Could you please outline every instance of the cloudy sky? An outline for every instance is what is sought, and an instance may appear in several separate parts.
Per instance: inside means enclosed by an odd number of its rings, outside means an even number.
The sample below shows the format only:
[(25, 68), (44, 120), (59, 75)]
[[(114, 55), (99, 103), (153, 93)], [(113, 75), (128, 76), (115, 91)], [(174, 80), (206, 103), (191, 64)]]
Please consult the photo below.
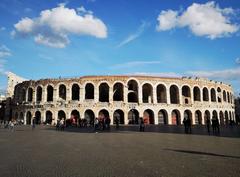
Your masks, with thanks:
[(199, 76), (226, 82), (233, 85), (236, 93), (240, 93), (240, 0), (202, 1), (191, 1), (173, 0), (169, 1), (157, 0), (140, 0), (136, 1), (122, 0), (115, 1), (109, 0), (70, 0), (66, 1), (46, 0), (37, 1), (27, 0), (0, 0), (0, 89), (6, 88), (7, 81), (6, 73), (10, 71), (28, 79), (34, 79), (60, 77), (73, 77), (87, 75), (134, 74), (169, 76), (179, 77), (184, 76)]

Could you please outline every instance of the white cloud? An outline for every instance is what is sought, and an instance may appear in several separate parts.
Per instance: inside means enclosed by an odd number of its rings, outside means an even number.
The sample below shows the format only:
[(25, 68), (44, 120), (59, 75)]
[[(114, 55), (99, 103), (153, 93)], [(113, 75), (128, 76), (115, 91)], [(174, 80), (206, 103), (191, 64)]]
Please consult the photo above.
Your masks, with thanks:
[(76, 10), (65, 7), (65, 4), (59, 4), (59, 6), (55, 8), (41, 11), (40, 16), (36, 18), (30, 18), (26, 17), (21, 19), (19, 22), (14, 25), (16, 31), (11, 32), (13, 36), (17, 36), (28, 37), (30, 36), (34, 38), (35, 42), (48, 46), (52, 47), (61, 48), (65, 47), (70, 42), (68, 38), (68, 34), (83, 35), (88, 35), (93, 36), (99, 38), (107, 38), (107, 28), (105, 24), (99, 19), (93, 16), (92, 12), (88, 11), (83, 7), (80, 8), (81, 14)]
[(136, 39), (140, 36), (141, 36), (141, 35), (144, 31), (150, 24), (145, 22), (142, 22), (141, 25), (140, 25), (135, 33), (131, 34), (128, 36), (121, 42), (117, 45), (117, 48), (121, 47), (131, 42)]
[(240, 64), (240, 58), (236, 58), (235, 62), (238, 64)]
[(24, 11), (26, 13), (32, 12), (32, 9), (30, 8), (25, 8)]
[(131, 62), (127, 62), (119, 64), (114, 65), (109, 68), (114, 69), (119, 69), (128, 68), (141, 66), (148, 65), (152, 65), (159, 64), (162, 62), (158, 61), (129, 61)]
[(4, 45), (0, 45), (0, 74), (2, 75), (6, 75), (7, 71), (5, 69), (5, 65), (6, 61), (5, 58), (11, 56), (12, 54), (11, 55), (11, 50)]
[(234, 9), (228, 8), (221, 9), (215, 2), (211, 1), (204, 4), (193, 3), (192, 5), (188, 7), (185, 11), (181, 12), (171, 10), (163, 11), (159, 14), (158, 19), (157, 31), (162, 31), (169, 30), (173, 28), (179, 28), (188, 27), (191, 31), (191, 32), (197, 36), (205, 36), (208, 38), (212, 39), (229, 36), (239, 30), (239, 25), (233, 24), (230, 20), (231, 15), (235, 13)]
[(3, 31), (7, 29), (4, 27), (0, 27), (0, 31)]
[(154, 73), (140, 72), (136, 72), (132, 74), (135, 75), (147, 76), (151, 76), (166, 77), (177, 77), (175, 78), (183, 77), (181, 75), (174, 72), (164, 72)]

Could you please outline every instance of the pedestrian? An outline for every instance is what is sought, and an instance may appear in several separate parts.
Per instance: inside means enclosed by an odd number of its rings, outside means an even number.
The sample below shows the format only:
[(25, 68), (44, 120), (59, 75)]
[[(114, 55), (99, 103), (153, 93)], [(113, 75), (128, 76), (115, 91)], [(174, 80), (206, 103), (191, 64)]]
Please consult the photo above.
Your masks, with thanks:
[(187, 119), (188, 118), (184, 117), (183, 122), (185, 130), (186, 135), (188, 132)]
[(206, 123), (208, 134), (210, 134), (210, 126), (211, 122), (210, 124), (210, 118), (207, 118), (206, 121)]
[(94, 130), (97, 131), (99, 126), (99, 122), (98, 118), (95, 118), (94, 125)]
[(145, 127), (143, 118), (140, 118), (140, 132), (144, 132), (145, 131)]
[(60, 122), (60, 130), (63, 131), (64, 131), (64, 126), (65, 126), (64, 122), (64, 118), (62, 118)]
[(36, 121), (35, 118), (35, 116), (32, 121), (32, 130), (36, 129), (35, 128)]
[(13, 120), (10, 120), (9, 124), (9, 128), (13, 133), (14, 129), (14, 124)]
[(218, 134), (220, 134), (220, 127), (219, 120), (220, 119), (216, 118), (216, 129)]
[(216, 122), (214, 116), (212, 119), (212, 124), (213, 134), (215, 134), (216, 130)]
[(60, 120), (58, 118), (56, 126), (56, 130), (58, 131), (60, 127)]
[(119, 129), (119, 117), (116, 117), (115, 121), (116, 125), (116, 129)]

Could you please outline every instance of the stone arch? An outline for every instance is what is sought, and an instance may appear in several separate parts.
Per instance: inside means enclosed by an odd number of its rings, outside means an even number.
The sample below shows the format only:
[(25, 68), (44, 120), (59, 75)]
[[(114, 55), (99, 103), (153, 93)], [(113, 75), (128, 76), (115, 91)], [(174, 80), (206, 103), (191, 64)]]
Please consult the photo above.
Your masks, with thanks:
[(61, 100), (66, 100), (67, 90), (65, 85), (64, 84), (60, 84), (59, 87), (59, 98), (63, 99)]
[(80, 88), (78, 84), (74, 83), (72, 86), (72, 90), (71, 88), (72, 92), (72, 100), (76, 100), (79, 101), (80, 97)]
[(157, 90), (156, 88), (157, 96), (157, 102), (160, 103), (167, 103), (167, 97), (166, 90), (166, 86), (162, 85), (164, 84), (160, 84), (158, 85), (157, 86)]
[(37, 87), (36, 96), (36, 101), (38, 102), (42, 101), (42, 87), (40, 86)]
[(230, 103), (230, 96), (228, 91), (227, 94), (227, 102)]
[(226, 92), (227, 91), (223, 90), (223, 101), (226, 102), (227, 101), (226, 96)]
[(46, 110), (46, 124), (50, 124), (51, 125), (52, 124), (53, 116), (52, 112), (48, 110), (47, 112)]
[(98, 118), (101, 119), (109, 118), (110, 117), (109, 114), (108, 110), (104, 109), (100, 110), (98, 114)]
[(59, 110), (58, 113), (58, 118), (59, 120), (63, 119), (66, 120), (66, 114), (63, 110)]
[(228, 125), (229, 123), (229, 118), (228, 113), (229, 112), (225, 111), (225, 124)]
[(203, 101), (209, 101), (209, 92), (207, 88), (205, 86), (203, 89)]
[(71, 111), (71, 116), (70, 117), (72, 118), (69, 118), (73, 121), (70, 123), (74, 123), (76, 126), (78, 123), (80, 118), (80, 114), (78, 110), (75, 109)]
[(32, 102), (33, 100), (33, 88), (29, 87), (28, 90), (27, 94), (28, 92), (27, 100), (28, 102)]
[(229, 116), (230, 122), (232, 119), (232, 115), (230, 110), (229, 112)]
[(162, 124), (167, 125), (168, 123), (168, 114), (166, 110), (162, 109), (158, 112), (158, 124)]
[(170, 100), (171, 104), (179, 104), (179, 88), (175, 85), (171, 85), (170, 88)]
[(146, 124), (154, 124), (155, 123), (154, 120), (154, 112), (150, 109), (146, 109), (143, 113), (143, 119)]
[(102, 82), (99, 86), (99, 102), (109, 102), (109, 86), (105, 81), (103, 84)]
[(37, 124), (41, 124), (41, 112), (40, 111), (36, 111), (35, 114), (35, 123)]
[(220, 124), (223, 125), (224, 125), (224, 115), (222, 111), (220, 111), (219, 116), (220, 120)]
[(203, 124), (202, 121), (202, 114), (200, 110), (196, 110), (198, 111), (195, 111), (195, 124), (202, 125)]
[(222, 98), (221, 95), (222, 97), (221, 89), (219, 86), (217, 89), (217, 98), (218, 102), (222, 102)]
[(212, 88), (211, 91), (211, 102), (216, 102), (216, 92), (214, 88)]
[(91, 83), (87, 83), (85, 86), (85, 99), (94, 99), (94, 85)]
[(135, 109), (131, 109), (130, 111), (129, 109), (128, 116), (128, 122), (129, 120), (128, 124), (139, 124), (139, 112)]
[(116, 120), (118, 120), (119, 124), (124, 124), (124, 112), (120, 109), (118, 109), (114, 111), (113, 118), (113, 123), (116, 124)]
[(26, 115), (26, 123), (27, 125), (31, 125), (32, 121), (32, 115), (30, 111), (28, 111)]
[(207, 109), (204, 113), (204, 123), (207, 124), (207, 120), (209, 120), (211, 123), (210, 118), (211, 120), (210, 116), (210, 113)]
[(186, 119), (190, 119), (192, 121), (190, 121), (192, 126), (193, 122), (192, 117), (192, 112), (189, 110), (185, 110), (184, 113), (184, 118)]
[(151, 84), (147, 83), (145, 83), (144, 85), (143, 83), (142, 90), (142, 99), (143, 103), (153, 103), (153, 88)]
[(172, 125), (180, 125), (181, 123), (181, 118), (180, 111), (176, 109), (174, 109), (171, 114)]
[(47, 102), (49, 102), (53, 101), (53, 95), (54, 89), (52, 85), (48, 85), (47, 88)]
[(193, 88), (193, 93), (194, 101), (201, 101), (201, 97), (200, 88), (196, 86)]
[(95, 116), (94, 112), (90, 109), (87, 109), (84, 113), (84, 119), (86, 119), (88, 124), (92, 125), (94, 122)]
[(216, 110), (213, 110), (212, 117), (212, 119), (218, 119), (218, 115)]
[(124, 99), (124, 88), (123, 90), (124, 86), (122, 83), (118, 82), (116, 82), (113, 87), (113, 101), (123, 101)]
[(128, 83), (128, 102), (133, 102), (137, 103), (138, 101), (138, 84), (136, 80), (129, 80)]
[(188, 85), (184, 85), (182, 88), (182, 96), (184, 101), (182, 102), (185, 104), (190, 104), (191, 102), (191, 94), (190, 87)]

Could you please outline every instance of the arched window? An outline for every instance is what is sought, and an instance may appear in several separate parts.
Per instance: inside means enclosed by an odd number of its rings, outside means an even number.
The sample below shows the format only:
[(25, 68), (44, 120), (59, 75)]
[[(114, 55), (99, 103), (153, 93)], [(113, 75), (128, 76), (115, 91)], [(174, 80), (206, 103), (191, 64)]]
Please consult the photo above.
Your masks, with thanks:
[(202, 124), (202, 115), (201, 111), (197, 110), (195, 113), (195, 124), (203, 125)]
[(184, 113), (184, 119), (190, 119), (191, 125), (193, 123), (192, 120), (192, 112), (189, 110), (185, 110)]
[(36, 111), (35, 114), (35, 123), (37, 124), (41, 124), (41, 112), (40, 111)]
[(109, 87), (107, 83), (101, 83), (99, 87), (99, 101), (102, 102), (109, 102)]
[(217, 90), (217, 96), (218, 102), (222, 102), (222, 95), (220, 87), (218, 87)]
[(123, 101), (123, 84), (121, 83), (115, 83), (113, 89), (113, 101)]
[(166, 124), (164, 125), (168, 124), (168, 115), (166, 110), (160, 110), (158, 113), (158, 124)]
[(194, 95), (194, 101), (200, 101), (200, 91), (199, 87), (194, 87), (193, 91)]
[(86, 83), (85, 90), (85, 99), (94, 99), (94, 85), (90, 83), (88, 83), (87, 85)]
[(95, 115), (93, 111), (89, 109), (87, 110), (86, 110), (84, 114), (84, 118), (86, 119), (88, 124), (93, 125), (95, 117)]
[(50, 124), (51, 126), (52, 122), (52, 112), (50, 111), (46, 111), (46, 124)]
[(79, 100), (80, 88), (78, 84), (73, 84), (72, 87), (72, 100)]
[(179, 111), (175, 109), (176, 110), (173, 110), (171, 114), (172, 118), (172, 125), (180, 125), (181, 124), (181, 120), (180, 113)]
[(138, 84), (135, 80), (132, 80), (128, 81), (128, 102), (133, 102), (137, 103), (138, 101)]
[(129, 120), (128, 124), (139, 124), (139, 112), (135, 109), (131, 109), (128, 113), (128, 122)]
[(144, 123), (149, 124), (154, 124), (155, 123), (154, 120), (154, 112), (150, 109), (148, 109), (144, 111), (143, 116)]
[(142, 99), (143, 103), (153, 103), (153, 89), (151, 85), (146, 83), (146, 85), (145, 83), (142, 87)]
[(37, 88), (36, 101), (38, 102), (42, 101), (42, 88), (43, 87), (39, 86)]
[(182, 94), (184, 102), (184, 104), (188, 104), (191, 103), (191, 95), (189, 86), (186, 86), (186, 85), (182, 87)]
[(223, 100), (225, 103), (227, 99), (226, 98), (226, 91), (224, 89), (223, 94)]
[(172, 85), (170, 88), (170, 98), (171, 104), (179, 104), (179, 90), (177, 86), (176, 85)]
[(166, 88), (164, 85), (160, 84), (157, 86), (157, 102), (160, 103), (167, 103)]
[(119, 109), (115, 111), (113, 115), (114, 120), (113, 124), (114, 123), (115, 125), (117, 120), (119, 123), (120, 124), (124, 124), (124, 112), (121, 110)]
[(53, 87), (50, 85), (48, 85), (47, 88), (47, 100), (48, 102), (53, 101)]
[(33, 100), (33, 89), (32, 88), (28, 88), (28, 102), (32, 102)]
[(64, 119), (65, 120), (66, 119), (66, 115), (64, 111), (63, 110), (59, 110), (61, 111), (58, 111), (58, 118), (59, 120)]
[(203, 89), (203, 101), (209, 101), (209, 93), (207, 88), (205, 86)]
[(62, 84), (59, 86), (59, 98), (64, 99), (62, 100), (66, 100), (66, 86)]
[(212, 88), (211, 91), (211, 100), (212, 102), (216, 102), (216, 92), (214, 88)]

